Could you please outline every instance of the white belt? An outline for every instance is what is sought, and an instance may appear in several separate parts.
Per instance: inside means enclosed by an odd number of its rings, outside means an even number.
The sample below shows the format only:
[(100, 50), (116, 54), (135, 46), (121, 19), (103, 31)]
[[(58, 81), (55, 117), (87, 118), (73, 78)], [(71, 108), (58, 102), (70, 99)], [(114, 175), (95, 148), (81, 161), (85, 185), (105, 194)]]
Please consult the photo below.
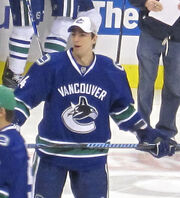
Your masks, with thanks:
[(170, 41), (171, 36), (168, 36), (170, 37), (166, 37), (162, 42), (162, 45), (165, 46), (166, 44), (165, 56), (167, 56), (169, 46), (168, 45), (169, 39)]

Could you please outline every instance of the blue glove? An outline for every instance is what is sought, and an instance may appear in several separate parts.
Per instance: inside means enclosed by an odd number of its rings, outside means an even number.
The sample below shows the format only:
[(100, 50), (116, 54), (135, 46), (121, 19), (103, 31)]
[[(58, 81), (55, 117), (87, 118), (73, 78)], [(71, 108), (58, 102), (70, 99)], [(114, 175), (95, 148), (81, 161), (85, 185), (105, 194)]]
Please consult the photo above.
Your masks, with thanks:
[(154, 144), (156, 145), (154, 149), (150, 150), (148, 150), (154, 157), (159, 158), (163, 157), (164, 156), (172, 156), (175, 152), (177, 143), (173, 140), (169, 138), (170, 137), (164, 135), (164, 134), (161, 130), (155, 129), (153, 129), (149, 127), (145, 128), (147, 129), (141, 130), (143, 129), (139, 130), (136, 131), (138, 140), (139, 140), (139, 144)]

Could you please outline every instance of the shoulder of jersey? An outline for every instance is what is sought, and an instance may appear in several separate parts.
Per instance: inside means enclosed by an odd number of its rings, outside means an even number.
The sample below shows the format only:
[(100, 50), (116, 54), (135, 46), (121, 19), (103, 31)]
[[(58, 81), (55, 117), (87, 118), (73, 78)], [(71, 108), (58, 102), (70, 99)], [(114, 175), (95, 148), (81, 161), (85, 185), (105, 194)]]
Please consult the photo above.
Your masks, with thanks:
[(122, 66), (118, 63), (113, 62), (114, 67), (122, 71), (125, 71), (123, 66)]
[(104, 64), (108, 66), (109, 66), (108, 71), (110, 69), (116, 71), (117, 71), (117, 69), (124, 72), (125, 71), (123, 67), (118, 63), (116, 63), (110, 58), (106, 56), (102, 55), (97, 55), (97, 58), (98, 56), (102, 64)]
[(39, 58), (36, 62), (38, 66), (42, 66), (49, 62), (50, 60), (52, 65), (53, 62), (59, 61), (58, 60), (61, 56), (62, 58), (65, 53), (61, 52), (56, 52), (54, 53), (48, 54), (48, 53), (43, 55), (43, 56)]

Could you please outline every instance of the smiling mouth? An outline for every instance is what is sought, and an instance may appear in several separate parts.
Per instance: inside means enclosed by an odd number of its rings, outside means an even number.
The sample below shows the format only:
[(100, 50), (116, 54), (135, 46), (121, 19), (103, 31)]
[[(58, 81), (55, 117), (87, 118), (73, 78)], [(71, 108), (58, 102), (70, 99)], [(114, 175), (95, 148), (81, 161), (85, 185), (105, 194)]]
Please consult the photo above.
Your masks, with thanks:
[(81, 47), (82, 46), (77, 45), (73, 46), (77, 48)]

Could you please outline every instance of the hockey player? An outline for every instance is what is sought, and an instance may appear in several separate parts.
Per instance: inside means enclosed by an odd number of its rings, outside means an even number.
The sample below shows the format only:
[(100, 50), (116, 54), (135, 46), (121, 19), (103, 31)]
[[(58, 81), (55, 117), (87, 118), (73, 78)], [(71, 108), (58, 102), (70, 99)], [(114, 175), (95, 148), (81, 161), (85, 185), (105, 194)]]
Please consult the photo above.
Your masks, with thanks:
[(13, 91), (8, 88), (4, 86), (0, 86), (0, 198), (27, 198), (28, 189), (27, 180), (27, 161), (28, 159), (26, 150), (23, 139), (20, 135), (18, 131), (16, 130), (15, 125), (12, 124), (14, 112), (14, 108), (16, 105), (16, 100), (15, 102)]
[(36, 142), (45, 146), (36, 150), (36, 164), (34, 167), (34, 180), (33, 197), (59, 198), (61, 196), (68, 172), (70, 176), (71, 188), (75, 198), (107, 198), (107, 188), (108, 180), (106, 171), (107, 155), (107, 150), (103, 149), (99, 150), (93, 149), (60, 148), (56, 145), (66, 144), (91, 143), (105, 143), (110, 141), (111, 137), (109, 118), (110, 115), (121, 130), (136, 132), (139, 142), (155, 143), (157, 148), (150, 151), (155, 157), (170, 156), (175, 152), (175, 142), (161, 134), (161, 132), (148, 127), (146, 123), (135, 109), (133, 105), (133, 100), (124, 69), (116, 65), (110, 58), (93, 53), (93, 48), (96, 43), (97, 35), (97, 29), (88, 17), (79, 17), (70, 27), (72, 48), (64, 52), (48, 54), (38, 60), (30, 69), (28, 73), (15, 91), (16, 98), (18, 102), (24, 105), (24, 109), (16, 112), (16, 121), (20, 126), (24, 123), (29, 114), (29, 110), (37, 106), (40, 102), (45, 101), (43, 118), (39, 125), (39, 131)]
[[(9, 56), (7, 60), (2, 78), (2, 80), (3, 84), (9, 87), (14, 88), (15, 88), (22, 78), (22, 75), (24, 71), (26, 64), (32, 39), (32, 37), (34, 33), (30, 18), (28, 14), (28, 10), (26, 4), (24, 0), (9, 0), (12, 15), (13, 25), (12, 32), (9, 39)], [(31, 0), (33, 15), (37, 25), (42, 21), (43, 17), (43, 15), (42, 0)]]
[[(13, 28), (12, 33), (9, 39), (9, 56), (7, 61), (2, 79), (4, 85), (9, 86), (7, 87), (15, 88), (22, 78), (26, 64), (32, 39), (34, 32), (30, 19), (28, 15), (28, 10), (26, 5), (25, 0), (9, 0), (10, 5), (13, 19)], [(52, 52), (63, 51), (66, 47), (67, 42), (69, 34), (67, 30), (77, 16), (89, 16), (95, 23), (98, 30), (101, 23), (101, 16), (95, 9), (92, 0), (73, 0), (69, 1), (61, 0), (51, 0), (52, 10), (52, 15), (54, 18), (50, 32), (46, 39), (44, 47), (44, 51), (48, 53)], [(36, 25), (43, 21), (44, 9), (44, 0), (30, 0), (34, 18)]]

